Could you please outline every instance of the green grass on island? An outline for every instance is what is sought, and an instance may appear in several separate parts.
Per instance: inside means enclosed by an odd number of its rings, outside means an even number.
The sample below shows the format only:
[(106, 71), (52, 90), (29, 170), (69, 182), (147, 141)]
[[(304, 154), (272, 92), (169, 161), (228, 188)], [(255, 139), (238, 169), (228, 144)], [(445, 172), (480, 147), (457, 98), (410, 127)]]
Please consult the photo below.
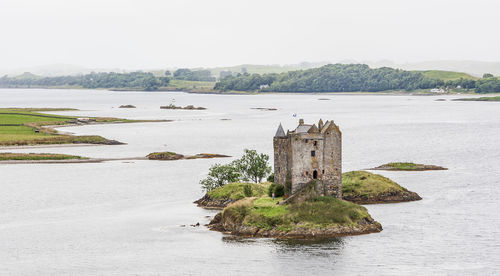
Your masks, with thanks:
[(297, 228), (321, 229), (331, 226), (356, 226), (358, 221), (371, 217), (365, 207), (356, 204), (330, 197), (317, 197), (301, 202), (284, 205), (279, 205), (275, 204), (282, 199), (280, 198), (273, 200), (269, 197), (265, 196), (260, 198), (247, 198), (232, 204), (224, 209), (222, 216), (227, 219), (233, 222), (249, 226), (255, 226), (261, 229), (268, 230), (274, 229), (285, 232), (291, 231)]
[(151, 160), (176, 160), (183, 159), (184, 157), (183, 155), (175, 153), (176, 152), (155, 152), (148, 154), (146, 157)]
[(353, 171), (349, 172), (343, 173), (342, 178), (342, 189), (343, 197), (347, 198), (356, 197), (375, 197), (389, 193), (406, 192), (406, 189), (390, 179), (378, 174), (374, 174), (369, 172), (363, 171)]
[(414, 163), (404, 162), (394, 162), (392, 163), (388, 163), (387, 166), (393, 168), (401, 170), (414, 170), (418, 169), (419, 166), (418, 165)]
[[(343, 199), (360, 204), (368, 204), (412, 201), (421, 199), (419, 195), (406, 189), (390, 179), (381, 175), (372, 173), (365, 171), (350, 171), (342, 174), (342, 189)], [(235, 201), (245, 198), (254, 197), (263, 197), (268, 196), (268, 190), (271, 183), (267, 182), (258, 184), (252, 183), (231, 183), (207, 192), (210, 199), (215, 201), (220, 200), (225, 200), (229, 199)], [(249, 186), (252, 192), (245, 192), (245, 186)], [(216, 207), (222, 207), (225, 205)], [(246, 188), (247, 191), (250, 189)]]
[(80, 159), (88, 159), (80, 156), (61, 154), (39, 153), (0, 153), (0, 161), (15, 160), (59, 160)]
[[(81, 136), (63, 135), (59, 134), (53, 129), (46, 126), (57, 125), (64, 125), (76, 123), (79, 118), (74, 116), (66, 116), (42, 113), (40, 111), (44, 112), (59, 111), (71, 111), (76, 109), (60, 108), (0, 108), (0, 146), (13, 146), (26, 145), (49, 144), (83, 143), (100, 144), (108, 143), (110, 144), (118, 142), (108, 140), (100, 136)], [(138, 121), (114, 118), (100, 118), (90, 118), (90, 120), (96, 123), (117, 123), (138, 122)]]
[[(231, 183), (207, 192), (208, 196), (213, 199), (225, 199), (238, 200), (242, 199), (246, 197), (260, 197), (266, 195), (269, 187), (271, 183), (269, 182), (254, 184), (256, 183), (244, 183), (238, 182), (236, 183)], [(250, 188), (252, 193), (248, 192), (248, 188), (245, 194), (245, 187), (251, 187)]]
[(373, 168), (373, 170), (384, 170), (405, 171), (416, 171), (435, 170), (446, 170), (448, 169), (440, 166), (432, 165), (419, 164), (410, 162), (392, 162), (390, 163), (384, 164), (380, 166)]
[(487, 97), (471, 98), (467, 98), (453, 99), (453, 101), (484, 101), (499, 102), (500, 100), (500, 96), (496, 96), (492, 97)]

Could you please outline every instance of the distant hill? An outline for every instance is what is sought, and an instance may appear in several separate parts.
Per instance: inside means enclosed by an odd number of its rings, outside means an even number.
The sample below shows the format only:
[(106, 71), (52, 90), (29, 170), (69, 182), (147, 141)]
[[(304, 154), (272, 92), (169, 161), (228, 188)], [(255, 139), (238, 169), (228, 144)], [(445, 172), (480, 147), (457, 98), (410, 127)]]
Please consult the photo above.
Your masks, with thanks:
[(447, 71), (437, 70), (429, 70), (425, 71), (420, 71), (424, 76), (430, 78), (435, 79), (439, 79), (444, 81), (457, 80), (462, 78), (465, 79), (477, 79), (477, 78), (466, 73), (458, 72)]
[[(496, 76), (500, 76), (500, 62), (464, 61), (429, 61), (413, 63), (395, 63), (391, 61), (381, 61), (377, 62), (365, 61), (360, 62), (353, 60), (343, 60), (338, 62), (342, 64), (357, 64), (361, 63), (366, 64), (373, 68), (389, 67), (411, 71), (423, 71), (428, 72), (427, 76), (439, 79), (448, 80), (453, 80), (461, 78), (472, 79), (476, 77), (480, 77), (485, 73), (490, 73)], [(219, 77), (221, 71), (231, 71), (233, 74), (246, 72), (251, 74), (280, 73), (291, 71), (308, 69), (320, 67), (330, 63), (326, 62), (305, 62), (297, 64), (279, 65), (256, 65), (248, 64), (226, 67), (202, 68), (211, 71), (212, 75)]]
[(223, 67), (207, 68), (206, 69), (210, 70), (213, 75), (219, 77), (221, 71), (230, 71), (234, 73), (244, 73), (246, 72), (250, 74), (280, 73), (285, 72), (304, 69), (316, 68), (328, 64), (328, 62), (320, 62), (316, 63), (304, 62), (303, 63), (295, 64), (281, 65), (277, 64), (271, 65), (262, 65), (246, 64), (227, 67)]
[(123, 73), (127, 71), (125, 70), (117, 68), (100, 69), (98, 68), (88, 68), (81, 66), (69, 64), (49, 64), (51, 65), (46, 65), (30, 67), (7, 69), (0, 68), (0, 76), (6, 75), (11, 76), (18, 76), (27, 72), (39, 76), (49, 77), (60, 76), (70, 76), (83, 75), (88, 74), (92, 72), (110, 72)]
[(409, 63), (395, 63), (390, 61), (370, 62), (362, 62), (374, 68), (385, 67), (399, 68), (406, 70), (417, 70), (421, 71), (428, 70), (437, 70), (459, 72), (463, 72), (477, 77), (481, 77), (485, 73), (490, 73), (496, 76), (500, 76), (500, 62), (493, 62), (473, 61), (465, 60), (461, 61), (455, 60), (442, 60), (440, 61), (428, 61)]
[[(413, 71), (424, 71), (433, 73), (428, 73), (430, 77), (434, 76), (440, 79), (447, 79), (480, 77), (485, 73), (490, 73), (496, 76), (500, 76), (500, 62), (466, 61), (447, 60), (437, 61), (429, 61), (410, 63), (397, 63), (387, 60), (374, 62), (370, 61), (343, 60), (336, 62), (304, 62), (296, 64), (288, 64), (284, 65), (274, 64), (267, 65), (247, 64), (223, 67), (219, 67), (189, 68), (192, 70), (210, 70), (211, 74), (219, 78), (222, 71), (230, 71), (234, 74), (246, 72), (252, 74), (279, 73), (291, 71), (308, 69), (320, 67), (330, 63), (355, 64), (366, 64), (373, 68), (387, 67)], [(53, 64), (49, 65), (31, 67), (8, 69), (4, 69), (0, 68), (0, 76), (6, 75), (13, 76), (17, 76), (27, 72), (40, 76), (71, 76), (88, 74), (92, 72), (112, 72), (123, 73), (132, 72), (138, 70), (132, 70), (116, 68), (90, 68), (76, 65), (66, 64)], [(157, 76), (164, 76), (165, 70), (175, 71), (177, 68), (170, 66), (167, 63), (164, 68), (144, 68), (143, 71), (152, 73)], [(447, 75), (446, 71), (451, 73), (458, 72), (464, 72)], [(461, 76), (458, 74), (465, 74)]]

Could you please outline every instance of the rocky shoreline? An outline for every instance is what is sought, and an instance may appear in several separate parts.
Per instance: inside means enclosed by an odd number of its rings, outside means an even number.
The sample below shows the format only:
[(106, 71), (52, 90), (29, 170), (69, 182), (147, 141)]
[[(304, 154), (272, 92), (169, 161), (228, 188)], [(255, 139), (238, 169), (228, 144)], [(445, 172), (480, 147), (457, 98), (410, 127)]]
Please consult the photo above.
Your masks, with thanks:
[(370, 217), (358, 221), (356, 225), (340, 225), (328, 226), (324, 228), (319, 227), (315, 228), (307, 227), (299, 223), (295, 225), (295, 228), (289, 231), (285, 231), (274, 228), (268, 230), (256, 227), (257, 226), (249, 226), (233, 220), (231, 217), (226, 217), (222, 212), (217, 214), (211, 222), (206, 226), (211, 230), (239, 236), (248, 237), (286, 238), (301, 238), (305, 239), (310, 238), (325, 238), (374, 233), (380, 232), (383, 230), (382, 225)]
[(203, 197), (193, 202), (193, 203), (197, 204), (198, 207), (200, 207), (208, 209), (222, 209), (226, 207), (230, 204), (235, 202), (237, 200), (229, 199), (230, 198), (215, 199), (211, 198), (207, 193)]

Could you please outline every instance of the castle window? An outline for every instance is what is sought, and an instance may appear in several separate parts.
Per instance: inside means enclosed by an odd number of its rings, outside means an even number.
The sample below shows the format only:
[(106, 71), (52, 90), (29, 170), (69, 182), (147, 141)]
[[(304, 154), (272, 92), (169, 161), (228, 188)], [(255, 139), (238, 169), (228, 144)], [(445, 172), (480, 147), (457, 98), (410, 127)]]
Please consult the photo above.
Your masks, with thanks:
[(322, 170), (322, 174), (326, 173), (324, 172), (326, 171)]
[(308, 139), (305, 139), (305, 143), (308, 143)]
[(308, 171), (306, 171), (305, 174), (308, 175)]
[(314, 143), (314, 146), (317, 146), (317, 141), (314, 141), (313, 145)]
[(318, 175), (318, 173), (315, 169), (313, 172), (313, 179), (317, 179)]
[(315, 151), (311, 151), (311, 157), (315, 157)]

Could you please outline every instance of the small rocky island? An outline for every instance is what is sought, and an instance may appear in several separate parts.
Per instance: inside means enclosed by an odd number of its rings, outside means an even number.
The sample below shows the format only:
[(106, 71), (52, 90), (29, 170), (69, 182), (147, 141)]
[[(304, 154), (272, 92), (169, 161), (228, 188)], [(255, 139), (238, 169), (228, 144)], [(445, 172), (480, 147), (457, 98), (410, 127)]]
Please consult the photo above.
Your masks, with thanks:
[(118, 107), (120, 108), (136, 108), (136, 106), (128, 104), (129, 105), (122, 105)]
[(207, 108), (203, 107), (196, 107), (192, 105), (188, 105), (184, 107), (180, 106), (177, 106), (173, 104), (169, 104), (168, 106), (160, 106), (160, 109), (174, 109), (191, 110), (204, 110)]
[(202, 153), (194, 155), (188, 156), (190, 155), (184, 155), (173, 152), (155, 152), (148, 154), (146, 157), (150, 160), (163, 160), (167, 161), (171, 160), (192, 159), (203, 159), (218, 158), (222, 158), (231, 157), (231, 156), (219, 154)]
[(364, 207), (356, 204), (334, 198), (330, 196), (319, 196), (288, 204), (277, 204), (280, 199), (273, 199), (269, 197), (251, 197), (240, 200), (228, 206), (209, 223), (209, 229), (242, 236), (255, 237), (294, 238), (310, 238), (333, 237), (373, 233), (382, 231), (381, 224), (373, 220)]
[(391, 162), (393, 163), (389, 163), (370, 169), (371, 170), (378, 170), (399, 171), (420, 171), (439, 170), (446, 170), (448, 169), (440, 166), (419, 164), (408, 162)]
[(395, 203), (400, 202), (414, 201), (422, 199), (417, 193), (410, 191), (391, 180), (383, 176), (364, 171), (353, 171), (342, 174), (342, 199), (359, 204)]
[[(225, 207), (208, 225), (209, 229), (237, 235), (254, 237), (303, 238), (332, 237), (373, 233), (382, 231), (382, 226), (371, 217), (365, 207), (342, 199), (341, 148), (341, 133), (339, 127), (332, 121), (320, 121), (316, 124), (308, 125), (301, 119), (297, 128), (285, 133), (280, 123), (273, 140), (274, 148), (274, 175), (268, 179), (274, 183), (235, 183), (223, 185), (208, 191), (206, 195), (195, 203), (202, 207), (217, 208)], [(249, 156), (245, 156), (235, 161), (237, 166), (248, 163)], [(226, 171), (233, 172), (229, 164)], [(254, 178), (254, 182), (260, 182), (259, 178)], [(245, 150), (247, 154), (252, 151)], [(268, 157), (261, 159), (266, 161)]]

